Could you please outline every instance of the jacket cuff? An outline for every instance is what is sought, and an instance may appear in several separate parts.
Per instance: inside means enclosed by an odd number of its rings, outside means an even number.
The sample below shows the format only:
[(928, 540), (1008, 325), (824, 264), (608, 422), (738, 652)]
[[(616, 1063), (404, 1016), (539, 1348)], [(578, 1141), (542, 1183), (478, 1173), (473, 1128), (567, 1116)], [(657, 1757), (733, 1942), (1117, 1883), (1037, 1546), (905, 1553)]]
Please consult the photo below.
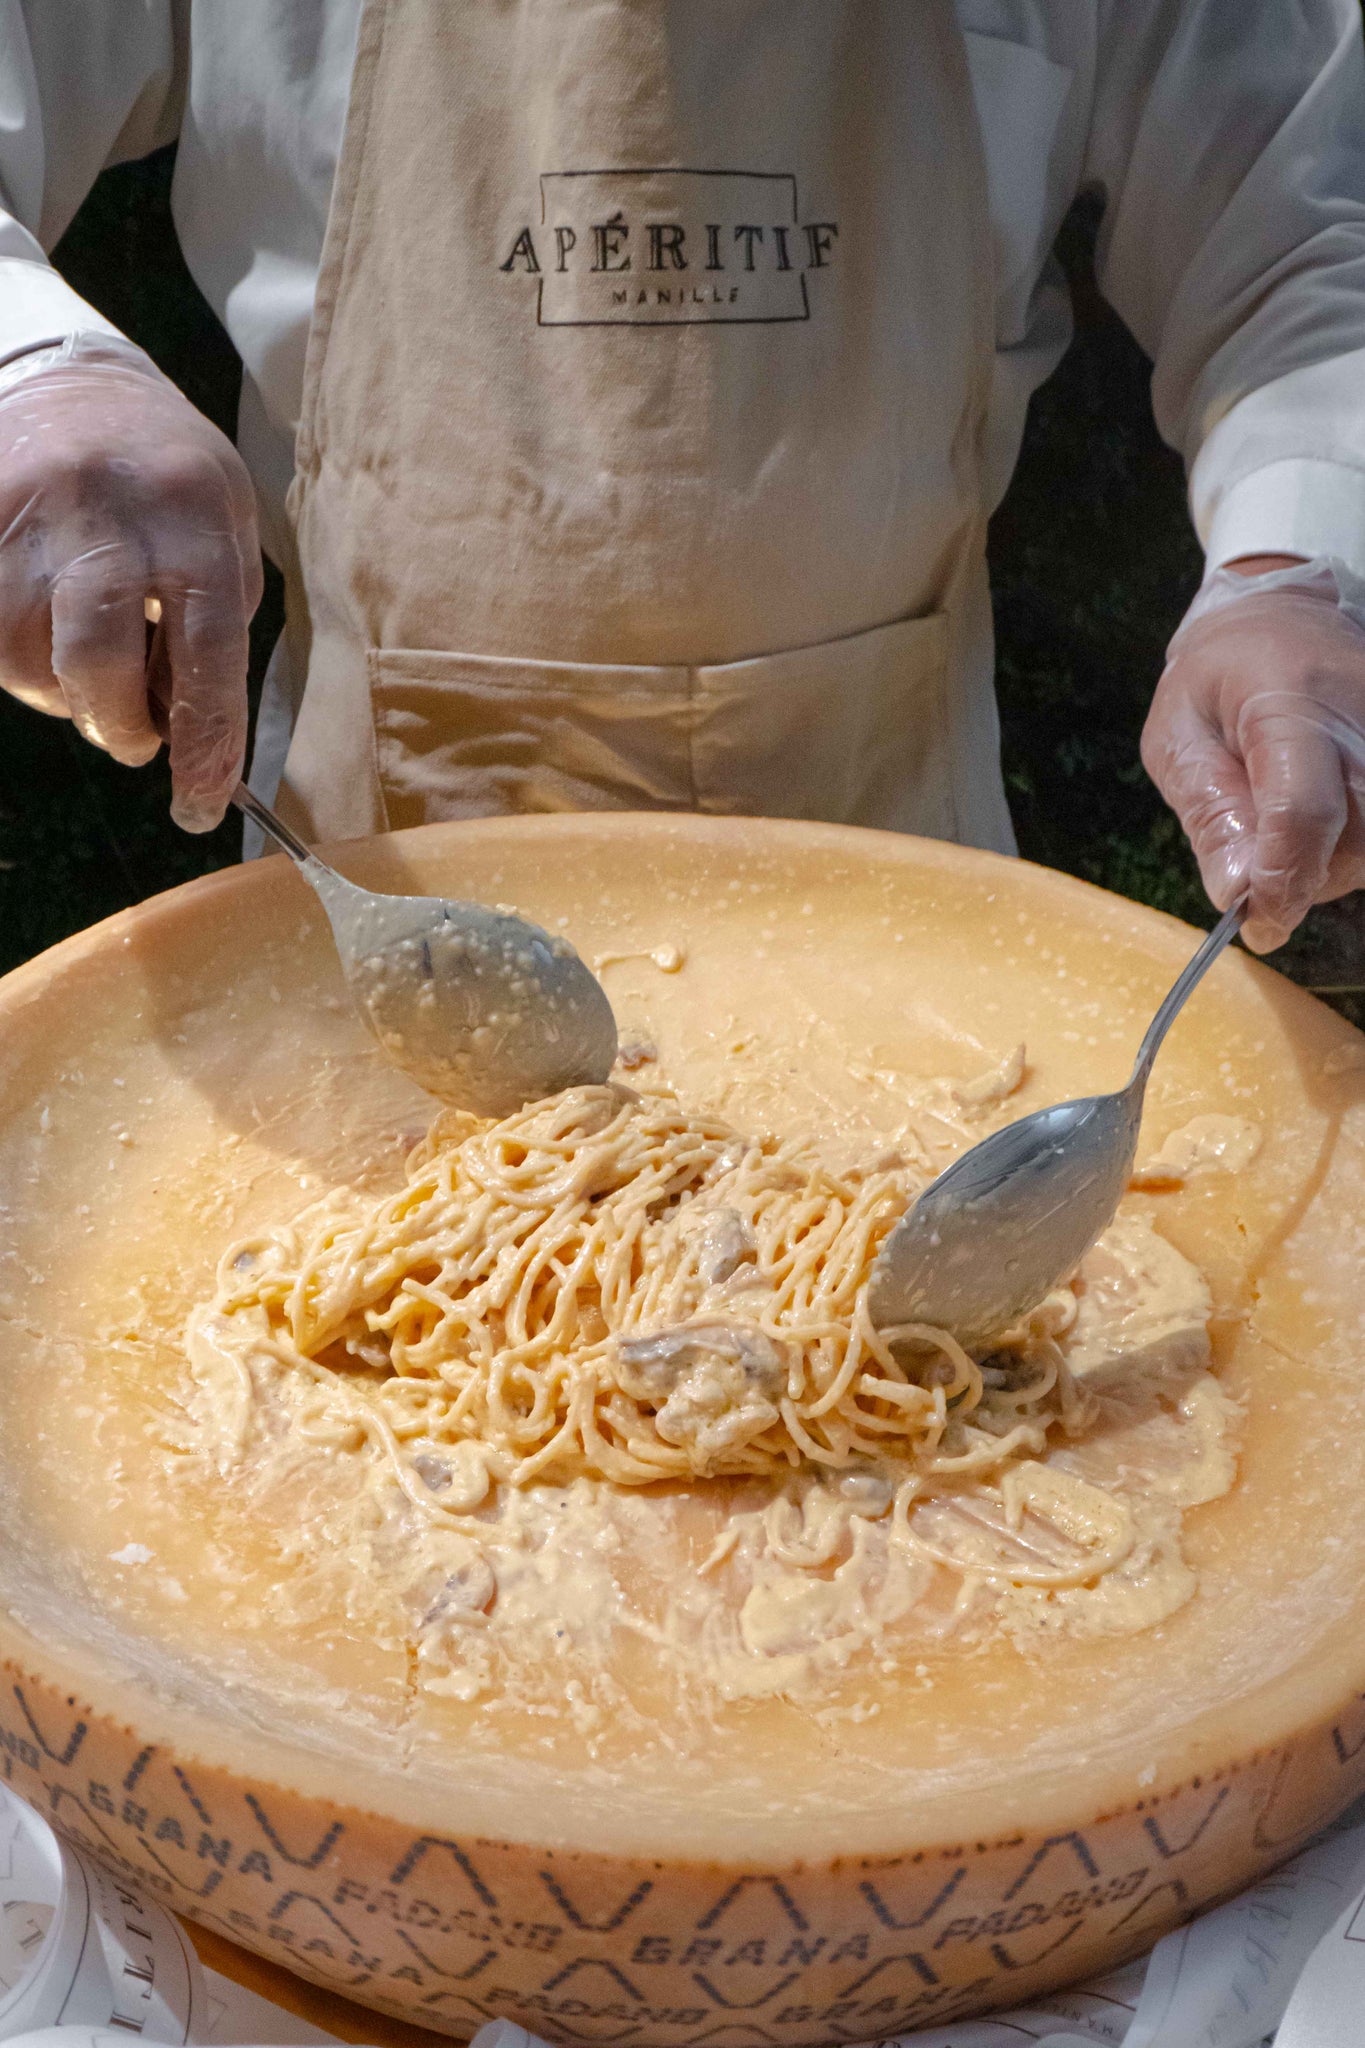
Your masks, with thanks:
[(1364, 347), (1306, 364), (1246, 393), (1206, 422), (1204, 438), (1190, 471), (1190, 504), (1197, 530), (1206, 550), (1210, 571), (1241, 555), (1267, 553), (1337, 557), (1365, 575), (1365, 412), (1360, 399), (1365, 386)]
[(80, 332), (93, 332), (122, 338), (118, 329), (84, 300), (49, 265), (28, 258), (0, 257), (0, 362), (13, 358), (30, 348)]
[(1365, 471), (1351, 464), (1306, 458), (1292, 458), (1267, 464), (1225, 488), (1219, 495), (1205, 538), (1207, 571), (1249, 555), (1290, 555), (1306, 559), (1334, 555), (1360, 574), (1365, 576)]

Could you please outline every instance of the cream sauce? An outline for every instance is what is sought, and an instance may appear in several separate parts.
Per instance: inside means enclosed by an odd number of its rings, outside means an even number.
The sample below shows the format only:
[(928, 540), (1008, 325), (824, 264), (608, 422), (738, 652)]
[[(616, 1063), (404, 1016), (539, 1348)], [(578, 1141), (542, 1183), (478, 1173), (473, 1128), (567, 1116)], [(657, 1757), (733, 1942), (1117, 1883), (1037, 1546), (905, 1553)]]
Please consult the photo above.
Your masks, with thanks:
[(954, 1084), (951, 1089), (953, 1100), (964, 1113), (971, 1114), (991, 1109), (1004, 1102), (1020, 1088), (1027, 1073), (1026, 1047), (1020, 1042), (997, 1064), (965, 1083)]
[[(1000, 1632), (1026, 1642), (1043, 1634), (1106, 1635), (1157, 1625), (1196, 1591), (1181, 1549), (1182, 1514), (1232, 1486), (1238, 1413), (1209, 1370), (1209, 1293), (1197, 1271), (1139, 1214), (1121, 1214), (1069, 1286), (1051, 1298), (1042, 1314), (1082, 1395), (1069, 1434), (1007, 1467), (990, 1483), (943, 1484), (907, 1502), (904, 1464), (891, 1459), (842, 1473), (803, 1469), (783, 1478), (629, 1490), (591, 1479), (519, 1489), (493, 1484), (475, 1443), (404, 1443), (415, 1471), (458, 1520), (435, 1524), (402, 1493), (386, 1460), (346, 1427), (320, 1429), (305, 1387), (234, 1318), (202, 1313), (191, 1324), (186, 1406), (194, 1421), (192, 1457), (244, 1490), (277, 1534), (286, 1564), (271, 1592), (273, 1622), (288, 1630), (333, 1614), (408, 1652), (415, 1687), (460, 1700), (544, 1710), (547, 1683), (589, 1743), (602, 1718), (630, 1711), (621, 1677), (644, 1660), (666, 1668), (682, 1699), (704, 1714), (708, 1703), (783, 1694), (819, 1709), (838, 1671), (908, 1665), (950, 1640), (968, 1648)], [(693, 1404), (678, 1426), (707, 1426), (704, 1389)], [(744, 1254), (717, 1231), (720, 1264)]]
[(600, 973), (608, 967), (638, 960), (649, 962), (662, 973), (671, 975), (680, 972), (686, 962), (686, 952), (674, 942), (664, 942), (652, 948), (642, 948), (633, 950), (600, 952), (593, 957), (594, 972)]
[(1263, 1135), (1260, 1125), (1246, 1118), (1220, 1114), (1199, 1115), (1166, 1136), (1158, 1152), (1135, 1169), (1130, 1185), (1142, 1190), (1181, 1186), (1191, 1178), (1214, 1172), (1239, 1173), (1252, 1163), (1260, 1149)]

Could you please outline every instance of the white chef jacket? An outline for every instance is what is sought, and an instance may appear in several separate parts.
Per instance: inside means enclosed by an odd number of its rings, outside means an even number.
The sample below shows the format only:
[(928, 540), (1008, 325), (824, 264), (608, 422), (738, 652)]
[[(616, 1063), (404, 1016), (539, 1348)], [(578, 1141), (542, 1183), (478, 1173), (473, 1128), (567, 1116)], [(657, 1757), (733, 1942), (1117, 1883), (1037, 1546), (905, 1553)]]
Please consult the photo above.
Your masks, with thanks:
[[(1065, 287), (1049, 250), (1075, 193), (1097, 186), (1106, 200), (1098, 254), (1100, 286), (1152, 359), (1158, 427), (1189, 465), (1192, 515), (1212, 565), (1248, 553), (1336, 553), (1365, 574), (1365, 65), (1357, 0), (958, 0), (985, 147), (995, 245), (996, 358), (986, 477), (992, 505), (1004, 493), (1017, 455), (1029, 396), (1055, 366), (1071, 333)], [(172, 206), (186, 262), (245, 362), (238, 440), (258, 487), (266, 548), (278, 559), (289, 544), (283, 509), (301, 400), (305, 344), (348, 95), (359, 0), (0, 0), (0, 268), (0, 359), (49, 337), (109, 326), (45, 260), (103, 167), (180, 137)]]

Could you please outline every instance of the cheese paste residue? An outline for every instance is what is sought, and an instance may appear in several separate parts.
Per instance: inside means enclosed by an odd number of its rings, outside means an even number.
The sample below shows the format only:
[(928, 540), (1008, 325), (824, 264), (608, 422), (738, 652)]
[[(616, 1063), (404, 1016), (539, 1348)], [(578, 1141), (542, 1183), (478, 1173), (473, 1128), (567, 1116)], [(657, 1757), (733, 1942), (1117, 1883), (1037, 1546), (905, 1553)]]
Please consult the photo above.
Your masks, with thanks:
[(1168, 1135), (1157, 1152), (1135, 1170), (1130, 1184), (1137, 1189), (1153, 1189), (1183, 1185), (1189, 1179), (1211, 1173), (1239, 1173), (1252, 1163), (1262, 1144), (1261, 1126), (1249, 1119), (1221, 1114), (1197, 1116)]
[[(1074, 1276), (1017, 1331), (971, 1360), (987, 1400), (1029, 1408), (1036, 1358), (1052, 1358), (1062, 1398), (999, 1456), (915, 1463), (904, 1443), (730, 1469), (691, 1465), (668, 1478), (622, 1485), (580, 1464), (522, 1482), (479, 1437), (429, 1434), (416, 1405), (394, 1442), (317, 1399), (318, 1383), (264, 1336), (261, 1319), (203, 1309), (190, 1322), (186, 1403), (193, 1421), (192, 1462), (243, 1490), (275, 1534), (284, 1567), (269, 1597), (281, 1628), (331, 1613), (408, 1652), (418, 1686), (468, 1702), (565, 1702), (584, 1731), (627, 1710), (631, 1669), (667, 1672), (681, 1696), (700, 1702), (778, 1694), (815, 1702), (850, 1665), (898, 1670), (947, 1641), (968, 1644), (1002, 1631), (1028, 1643), (1055, 1631), (1086, 1635), (1132, 1632), (1161, 1622), (1196, 1591), (1181, 1545), (1182, 1515), (1232, 1486), (1237, 1412), (1210, 1369), (1208, 1287), (1146, 1216), (1123, 1211)], [(922, 1107), (920, 1177), (977, 1136), (1023, 1075), (1022, 1052), (974, 1088), (929, 1087)], [(696, 1360), (669, 1357), (669, 1372), (696, 1372)], [(730, 1274), (754, 1263), (747, 1243)], [(738, 1351), (733, 1369), (754, 1397)]]

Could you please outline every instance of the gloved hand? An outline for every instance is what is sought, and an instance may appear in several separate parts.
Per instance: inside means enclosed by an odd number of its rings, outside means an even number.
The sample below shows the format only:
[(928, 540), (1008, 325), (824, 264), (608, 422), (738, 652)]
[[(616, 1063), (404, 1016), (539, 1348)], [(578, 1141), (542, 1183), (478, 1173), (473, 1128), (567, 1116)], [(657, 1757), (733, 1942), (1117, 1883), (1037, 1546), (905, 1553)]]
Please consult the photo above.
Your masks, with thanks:
[(1245, 939), (1261, 953), (1282, 945), (1311, 906), (1365, 885), (1365, 582), (1338, 560), (1322, 558), (1255, 577), (1222, 568), (1208, 579), (1172, 640), (1142, 738), (1143, 764), (1182, 822), (1199, 861), (1205, 889), (1221, 910), (1249, 889)]
[(147, 704), (145, 600), (159, 599), (172, 689), (169, 723), (174, 819), (188, 831), (207, 831), (220, 820), (241, 767), (246, 735), (247, 625), (262, 595), (262, 573), (252, 486), (233, 445), (130, 343), (91, 333), (34, 352), (0, 368), (0, 685), (36, 709), (72, 718), (83, 735), (129, 766), (149, 761), (160, 746)]

